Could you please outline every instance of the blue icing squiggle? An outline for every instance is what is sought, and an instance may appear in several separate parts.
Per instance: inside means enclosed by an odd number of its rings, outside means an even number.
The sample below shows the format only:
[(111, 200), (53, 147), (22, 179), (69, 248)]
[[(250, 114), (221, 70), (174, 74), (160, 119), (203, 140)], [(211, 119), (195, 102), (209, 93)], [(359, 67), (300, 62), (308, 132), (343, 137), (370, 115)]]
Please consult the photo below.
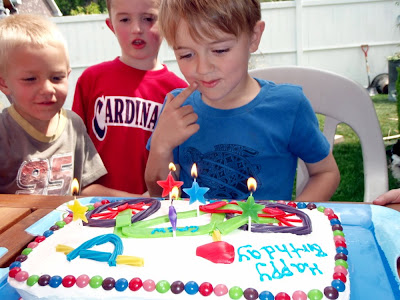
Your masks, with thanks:
[[(177, 226), (176, 231), (185, 232), (185, 231), (196, 232), (199, 230), (199, 226), (186, 226), (184, 227), (178, 227)], [(151, 231), (151, 234), (162, 233), (172, 232), (173, 230), (172, 226), (167, 228), (156, 228)]]

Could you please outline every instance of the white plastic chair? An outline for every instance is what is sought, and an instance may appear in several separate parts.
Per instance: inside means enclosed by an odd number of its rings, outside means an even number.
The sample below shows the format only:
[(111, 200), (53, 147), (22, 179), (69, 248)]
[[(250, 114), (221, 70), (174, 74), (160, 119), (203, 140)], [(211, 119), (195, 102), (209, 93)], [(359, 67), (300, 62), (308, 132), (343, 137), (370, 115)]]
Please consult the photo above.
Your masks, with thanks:
[[(252, 77), (268, 80), (278, 83), (290, 83), (302, 86), (305, 94), (310, 101), (314, 111), (326, 116), (323, 132), (330, 144), (332, 150), (337, 124), (344, 123), (351, 127), (359, 137), (362, 149), (364, 173), (364, 202), (372, 202), (375, 198), (388, 190), (388, 173), (385, 148), (379, 123), (374, 106), (366, 89), (357, 83), (345, 77), (331, 72), (307, 67), (287, 66), (251, 70), (249, 72)], [(299, 159), (297, 175), (296, 193), (299, 194), (303, 189), (308, 179), (308, 173), (304, 163)]]

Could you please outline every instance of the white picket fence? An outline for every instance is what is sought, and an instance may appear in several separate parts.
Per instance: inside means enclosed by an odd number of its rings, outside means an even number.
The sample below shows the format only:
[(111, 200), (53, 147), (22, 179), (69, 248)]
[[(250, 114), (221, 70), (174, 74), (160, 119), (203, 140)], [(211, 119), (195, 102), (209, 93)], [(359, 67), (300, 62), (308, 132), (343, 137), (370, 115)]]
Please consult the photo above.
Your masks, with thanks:
[[(262, 16), (266, 26), (259, 51), (252, 56), (250, 63), (250, 68), (283, 65), (295, 65), (310, 66), (335, 72), (348, 77), (365, 86), (369, 85), (364, 54), (361, 49), (361, 45), (369, 44), (368, 58), (370, 67), (371, 80), (380, 73), (388, 73), (387, 57), (400, 50), (400, 6), (396, 5), (394, 0), (294, 0), (296, 1), (262, 3)], [(78, 16), (57, 17), (53, 19), (66, 37), (68, 41), (72, 69), (69, 94), (66, 104), (67, 109), (71, 107), (76, 81), (84, 69), (91, 65), (117, 57), (121, 53), (116, 39), (104, 22), (106, 15), (86, 15)], [(181, 75), (172, 50), (164, 43), (160, 51), (160, 59), (173, 71)]]

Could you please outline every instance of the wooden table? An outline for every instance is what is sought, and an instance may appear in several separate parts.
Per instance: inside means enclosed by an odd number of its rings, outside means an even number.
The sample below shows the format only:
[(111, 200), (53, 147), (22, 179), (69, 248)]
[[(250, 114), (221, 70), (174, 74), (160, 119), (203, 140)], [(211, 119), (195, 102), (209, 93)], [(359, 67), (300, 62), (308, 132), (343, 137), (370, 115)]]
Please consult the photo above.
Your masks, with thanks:
[[(8, 251), (4, 256), (0, 258), (0, 268), (4, 268), (9, 266), (34, 237), (25, 231), (27, 228), (62, 204), (68, 201), (73, 200), (73, 196), (53, 196), (31, 195), (5, 195), (0, 194), (0, 247), (4, 247), (8, 249)], [(390, 205), (389, 207), (400, 211), (400, 204), (396, 204), (394, 205)], [(361, 205), (364, 203), (356, 203)], [(350, 202), (344, 202), (348, 204)]]
[(8, 267), (22, 251), (28, 244), (35, 238), (24, 230), (30, 226), (62, 204), (74, 198), (71, 196), (53, 196), (31, 195), (0, 195), (0, 247), (5, 247), (9, 251), (0, 258), (0, 268)]

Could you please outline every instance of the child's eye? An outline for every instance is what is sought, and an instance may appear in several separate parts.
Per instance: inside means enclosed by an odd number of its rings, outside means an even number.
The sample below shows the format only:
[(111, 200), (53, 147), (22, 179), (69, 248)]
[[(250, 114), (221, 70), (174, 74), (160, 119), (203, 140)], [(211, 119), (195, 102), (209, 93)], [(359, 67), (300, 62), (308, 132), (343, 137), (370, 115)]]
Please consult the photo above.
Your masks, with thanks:
[(179, 55), (179, 59), (188, 59), (192, 57), (193, 56), (190, 52), (189, 54), (181, 55)]
[(60, 75), (52, 76), (52, 81), (55, 82), (59, 82), (65, 79), (67, 77), (63, 74)]
[(119, 21), (123, 23), (129, 22), (129, 18), (127, 17), (123, 17), (125, 18), (121, 18)]
[(143, 20), (150, 23), (155, 23), (157, 21), (157, 17), (155, 16), (145, 16), (144, 15)]
[(223, 49), (213, 50), (213, 52), (217, 54), (221, 54), (226, 53), (230, 51), (230, 48), (225, 48), (227, 49)]
[(28, 78), (23, 78), (23, 81), (31, 82), (36, 80), (36, 78), (34, 77), (26, 77)]

